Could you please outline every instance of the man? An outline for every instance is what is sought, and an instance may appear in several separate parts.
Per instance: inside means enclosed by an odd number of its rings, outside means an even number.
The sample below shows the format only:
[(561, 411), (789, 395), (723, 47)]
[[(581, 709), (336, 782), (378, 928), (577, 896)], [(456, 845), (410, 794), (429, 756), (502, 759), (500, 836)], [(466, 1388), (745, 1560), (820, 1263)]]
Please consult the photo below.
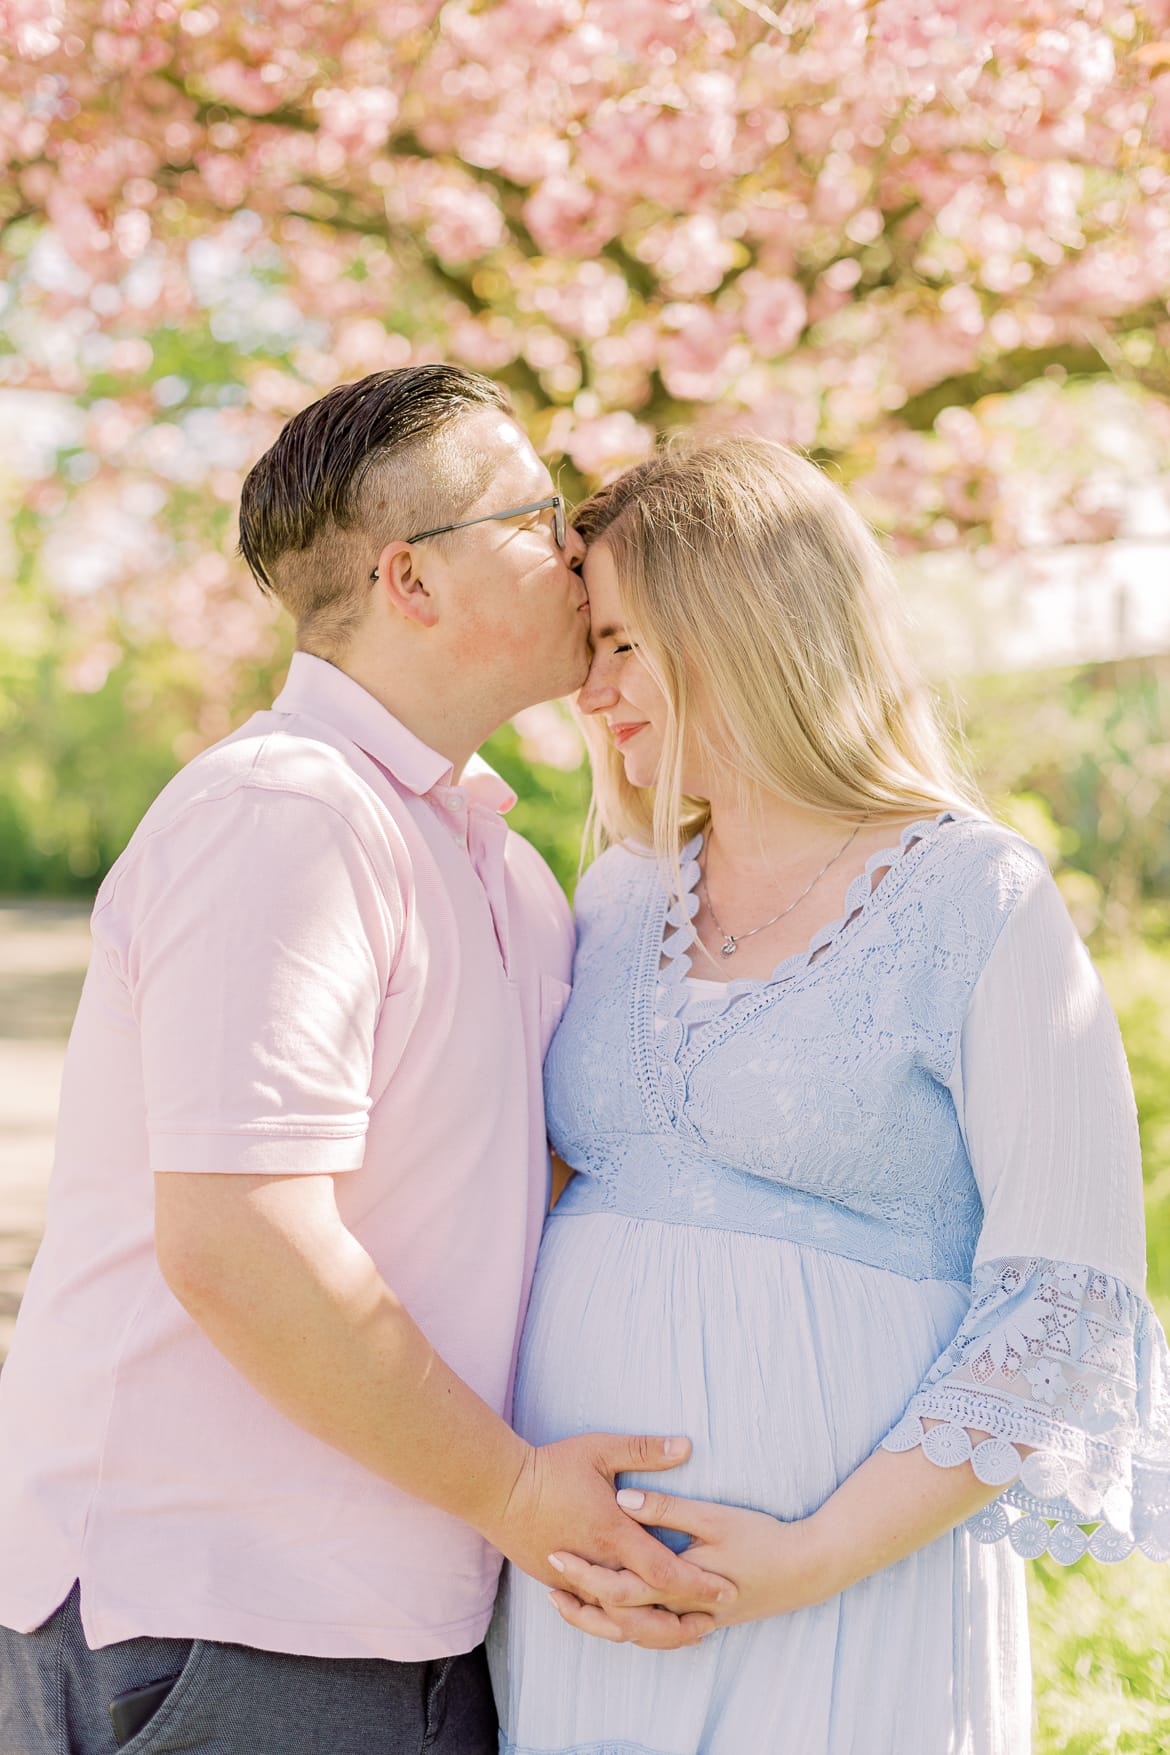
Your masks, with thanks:
[(96, 898), (92, 959), (68, 1053), (47, 1228), (0, 1388), (0, 1636), (0, 1752), (11, 1755), (132, 1749), (139, 1755), (367, 1755), (371, 1751), (494, 1752), (496, 1728), (481, 1647), (502, 1554), (553, 1585), (547, 1554), (562, 1548), (639, 1571), (678, 1610), (710, 1605), (722, 1583), (674, 1556), (615, 1507), (613, 1473), (683, 1460), (685, 1441), (595, 1435), (534, 1451), (506, 1426), (516, 1345), (549, 1186), (539, 1062), (568, 990), (572, 927), (544, 862), (501, 821), (512, 798), (496, 775), (467, 766), (481, 740), (521, 707), (575, 688), (586, 675), (588, 609), (562, 502), (496, 385), (437, 364), (377, 375), (334, 391), (293, 419), (244, 483), (240, 546), (255, 575), (296, 617), (298, 649), (278, 700), (181, 772), (150, 809)]

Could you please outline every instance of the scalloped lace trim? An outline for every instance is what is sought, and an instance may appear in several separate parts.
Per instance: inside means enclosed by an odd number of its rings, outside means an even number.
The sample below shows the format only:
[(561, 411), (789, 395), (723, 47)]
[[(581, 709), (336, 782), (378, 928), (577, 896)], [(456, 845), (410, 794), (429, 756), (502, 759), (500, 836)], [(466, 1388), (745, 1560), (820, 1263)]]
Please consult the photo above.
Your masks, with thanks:
[[(956, 812), (945, 810), (933, 817), (920, 819), (902, 829), (898, 844), (878, 850), (867, 859), (865, 867), (849, 885), (842, 916), (816, 930), (805, 950), (794, 952), (780, 962), (768, 978), (752, 977), (719, 984), (720, 992), (700, 995), (688, 990), (685, 982), (692, 968), (691, 952), (697, 936), (694, 920), (700, 905), (696, 892), (701, 870), (698, 858), (705, 840), (701, 832), (692, 838), (681, 851), (682, 895), (673, 901), (666, 916), (668, 931), (661, 946), (665, 964), (659, 971), (658, 1017), (678, 1019), (685, 1006), (686, 1026), (700, 1025), (721, 1016), (740, 995), (783, 980), (811, 965), (816, 957), (859, 917), (882, 886), (873, 884), (873, 874), (884, 867), (894, 867), (911, 848), (947, 821), (956, 820)], [(682, 1039), (682, 1027), (676, 1033)]]
[[(976, 1443), (964, 1427), (944, 1422), (926, 1429), (918, 1415), (909, 1413), (887, 1437), (881, 1447), (899, 1453), (918, 1447), (938, 1467), (953, 1467), (969, 1461), (977, 1478), (987, 1486), (1003, 1486), (1007, 1490), (962, 1525), (978, 1541), (991, 1545), (1006, 1538), (1019, 1556), (1031, 1560), (1047, 1553), (1061, 1565), (1071, 1565), (1087, 1553), (1102, 1563), (1119, 1563), (1138, 1550), (1153, 1562), (1170, 1562), (1170, 1509), (1155, 1515), (1139, 1540), (1132, 1533), (1133, 1493), (1119, 1481), (1109, 1484), (1074, 1466), (1054, 1450), (1036, 1449), (1024, 1458), (1010, 1441), (993, 1436)], [(1013, 1519), (1006, 1507), (1011, 1506), (1020, 1514)], [(1055, 1510), (1061, 1500), (1067, 1509)]]
[[(881, 1447), (896, 1452), (919, 1448), (939, 1468), (969, 1463), (980, 1482), (1006, 1490), (965, 1525), (979, 1541), (1008, 1539), (1016, 1552), (1031, 1559), (1046, 1552), (1065, 1565), (1087, 1553), (1107, 1563), (1122, 1560), (1136, 1549), (1153, 1561), (1170, 1562), (1170, 1364), (1162, 1331), (1146, 1300), (1124, 1282), (1085, 1265), (1019, 1257), (988, 1261), (975, 1270), (970, 1308), (957, 1334)], [(1024, 1514), (1010, 1521), (1006, 1505)], [(992, 1434), (977, 1443), (971, 1432)]]

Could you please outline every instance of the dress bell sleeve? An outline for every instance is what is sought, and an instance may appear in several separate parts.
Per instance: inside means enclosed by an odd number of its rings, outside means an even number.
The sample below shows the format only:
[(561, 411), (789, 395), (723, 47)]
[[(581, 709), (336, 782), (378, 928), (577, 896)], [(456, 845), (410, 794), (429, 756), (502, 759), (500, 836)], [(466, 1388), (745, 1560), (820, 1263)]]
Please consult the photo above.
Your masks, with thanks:
[(983, 1542), (1007, 1538), (1018, 1554), (1070, 1563), (1087, 1551), (1102, 1561), (1122, 1560), (1136, 1547), (1153, 1560), (1170, 1561), (1170, 1357), (1159, 1321), (1146, 1298), (1143, 1192), (1135, 1105), (1117, 1021), (1053, 880), (1041, 873), (1008, 917), (972, 993), (949, 1086), (985, 1213), (973, 1267), (970, 1308), (951, 1344), (930, 1370), (901, 1421), (882, 1443), (889, 1450), (921, 1449), (939, 1467), (971, 1462), (979, 1479), (1006, 1490), (966, 1525)]

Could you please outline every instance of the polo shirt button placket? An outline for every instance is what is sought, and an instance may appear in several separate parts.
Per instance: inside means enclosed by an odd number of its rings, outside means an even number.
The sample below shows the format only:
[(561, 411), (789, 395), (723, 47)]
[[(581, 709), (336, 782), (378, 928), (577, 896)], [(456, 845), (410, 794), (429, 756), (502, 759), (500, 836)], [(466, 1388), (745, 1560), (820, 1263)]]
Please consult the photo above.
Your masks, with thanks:
[(450, 791), (442, 797), (442, 807), (450, 819), (453, 834), (462, 843), (466, 844), (468, 829), (467, 803), (465, 797), (460, 792)]

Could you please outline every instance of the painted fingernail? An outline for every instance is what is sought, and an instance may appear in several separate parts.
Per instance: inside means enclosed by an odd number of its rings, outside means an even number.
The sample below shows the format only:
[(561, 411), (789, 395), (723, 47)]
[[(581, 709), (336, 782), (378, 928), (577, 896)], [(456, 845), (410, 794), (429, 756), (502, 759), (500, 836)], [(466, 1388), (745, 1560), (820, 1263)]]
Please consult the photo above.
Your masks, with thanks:
[(555, 1570), (562, 1573), (566, 1570), (564, 1562), (555, 1556), (550, 1554), (547, 1558), (550, 1566)]
[(616, 1495), (618, 1505), (629, 1511), (641, 1510), (645, 1503), (645, 1494), (641, 1491), (623, 1488)]

